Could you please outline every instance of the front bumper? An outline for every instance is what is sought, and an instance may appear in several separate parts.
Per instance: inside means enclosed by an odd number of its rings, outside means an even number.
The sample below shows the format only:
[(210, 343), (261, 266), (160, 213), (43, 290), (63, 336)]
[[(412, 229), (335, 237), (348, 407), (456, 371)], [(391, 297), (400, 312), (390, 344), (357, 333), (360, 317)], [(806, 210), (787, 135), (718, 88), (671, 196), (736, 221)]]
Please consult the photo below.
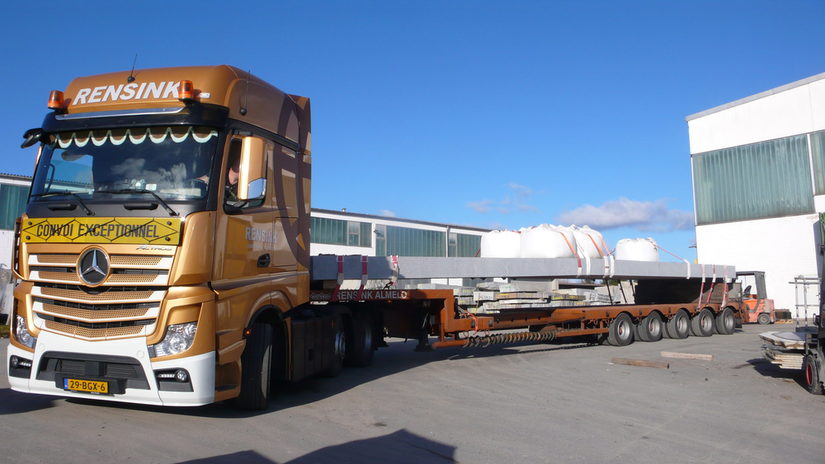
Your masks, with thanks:
[[(33, 361), (28, 378), (17, 377), (7, 372), (11, 388), (16, 391), (31, 393), (109, 401), (168, 406), (198, 406), (214, 402), (215, 384), (215, 353), (211, 352), (167, 361), (151, 362), (145, 340), (141, 337), (137, 338), (89, 342), (41, 331), (38, 338), (34, 354), (11, 345), (8, 346), (7, 359), (7, 366), (11, 366), (11, 356)], [(59, 387), (54, 378), (42, 379), (47, 359), (62, 356), (55, 353), (62, 353), (67, 356), (108, 357), (129, 358), (139, 376), (141, 370), (145, 380), (144, 385), (124, 387), (123, 392), (110, 395), (96, 395), (67, 391)], [(192, 391), (166, 391), (160, 389), (154, 371), (184, 369), (189, 373)]]

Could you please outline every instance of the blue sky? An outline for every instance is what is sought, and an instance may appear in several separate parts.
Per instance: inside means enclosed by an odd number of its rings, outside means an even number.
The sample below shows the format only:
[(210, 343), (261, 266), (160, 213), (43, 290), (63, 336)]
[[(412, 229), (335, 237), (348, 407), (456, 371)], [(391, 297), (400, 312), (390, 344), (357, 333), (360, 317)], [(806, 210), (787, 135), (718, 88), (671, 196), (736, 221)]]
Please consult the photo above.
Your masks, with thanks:
[(654, 236), (666, 250), (694, 259), (690, 162), (685, 116), (825, 71), (825, 1), (806, 1), (330, 1), (263, 2), (16, 2), (4, 5), (0, 22), (2, 111), (0, 115), (1, 172), (31, 175), (35, 151), (18, 149), (22, 132), (41, 123), (49, 90), (64, 89), (73, 77), (129, 69), (137, 53), (137, 68), (228, 63), (248, 70), (288, 92), (311, 97), (313, 116), (313, 203), (314, 207), (485, 227), (517, 228), (544, 223), (586, 223), (604, 232), (612, 246), (619, 238)]

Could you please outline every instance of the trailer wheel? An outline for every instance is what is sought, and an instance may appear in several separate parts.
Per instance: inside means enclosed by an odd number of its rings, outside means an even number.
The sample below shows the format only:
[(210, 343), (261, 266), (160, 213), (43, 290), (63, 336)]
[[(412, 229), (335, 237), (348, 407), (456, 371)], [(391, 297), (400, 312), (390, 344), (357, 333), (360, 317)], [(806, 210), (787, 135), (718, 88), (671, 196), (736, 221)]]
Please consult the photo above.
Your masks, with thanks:
[(642, 319), (637, 326), (637, 336), (640, 341), (649, 342), (655, 342), (661, 340), (663, 333), (663, 326), (661, 318), (658, 313), (653, 312)]
[(765, 325), (771, 324), (771, 319), (769, 314), (764, 312), (763, 312), (758, 315), (757, 320), (758, 324)]
[(355, 311), (351, 320), (351, 330), (349, 330), (349, 348), (346, 356), (344, 360), (347, 366), (364, 367), (371, 365), (375, 348), (375, 343), (372, 314), (367, 310)]
[(338, 313), (333, 320), (334, 325), (332, 337), (332, 358), (330, 367), (320, 374), (326, 377), (334, 377), (338, 375), (342, 372), (346, 355), (348, 351), (347, 332), (342, 315)]
[(267, 323), (257, 322), (252, 325), (250, 334), (247, 339), (246, 346), (241, 356), (242, 368), (240, 394), (234, 401), (234, 405), (240, 409), (255, 410), (261, 410), (267, 408), (270, 390), (270, 378), (273, 331), (271, 326)]
[(607, 343), (614, 346), (625, 346), (631, 344), (634, 339), (634, 326), (631, 317), (626, 313), (621, 313), (610, 323), (608, 332)]
[(716, 333), (721, 334), (728, 335), (734, 333), (735, 329), (736, 323), (733, 311), (731, 308), (726, 308), (716, 315), (715, 320), (715, 327)]
[(689, 337), (690, 327), (690, 317), (687, 311), (681, 308), (666, 324), (666, 333), (669, 338), (676, 339), (683, 339)]
[(803, 372), (805, 384), (808, 391), (813, 394), (823, 394), (823, 385), (819, 375), (819, 363), (816, 357), (808, 353), (803, 359)]
[(690, 326), (692, 335), (705, 337), (710, 336), (713, 334), (715, 322), (713, 312), (706, 307), (692, 317)]

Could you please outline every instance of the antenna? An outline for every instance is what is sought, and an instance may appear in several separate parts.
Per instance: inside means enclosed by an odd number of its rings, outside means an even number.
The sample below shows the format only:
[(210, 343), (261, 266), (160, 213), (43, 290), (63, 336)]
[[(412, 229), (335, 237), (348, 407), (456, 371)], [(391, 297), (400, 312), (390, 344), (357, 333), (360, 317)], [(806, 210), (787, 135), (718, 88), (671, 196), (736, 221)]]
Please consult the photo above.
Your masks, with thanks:
[(248, 94), (249, 82), (251, 75), (251, 70), (246, 71), (248, 74), (246, 79), (242, 105), (239, 111), (241, 115), (246, 115), (247, 113)]
[(130, 74), (127, 78), (127, 83), (131, 83), (135, 81), (134, 72), (136, 62), (138, 54), (136, 52), (133, 62), (132, 68), (130, 72)]

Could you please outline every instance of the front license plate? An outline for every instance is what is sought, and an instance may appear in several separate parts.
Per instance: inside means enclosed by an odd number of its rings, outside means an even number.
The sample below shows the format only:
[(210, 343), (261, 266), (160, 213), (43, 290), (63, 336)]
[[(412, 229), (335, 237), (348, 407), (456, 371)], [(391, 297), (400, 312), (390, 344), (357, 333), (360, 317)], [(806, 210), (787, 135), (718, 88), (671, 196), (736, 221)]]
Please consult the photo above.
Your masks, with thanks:
[(64, 390), (97, 394), (109, 394), (109, 383), (105, 381), (95, 381), (78, 379), (64, 378)]

